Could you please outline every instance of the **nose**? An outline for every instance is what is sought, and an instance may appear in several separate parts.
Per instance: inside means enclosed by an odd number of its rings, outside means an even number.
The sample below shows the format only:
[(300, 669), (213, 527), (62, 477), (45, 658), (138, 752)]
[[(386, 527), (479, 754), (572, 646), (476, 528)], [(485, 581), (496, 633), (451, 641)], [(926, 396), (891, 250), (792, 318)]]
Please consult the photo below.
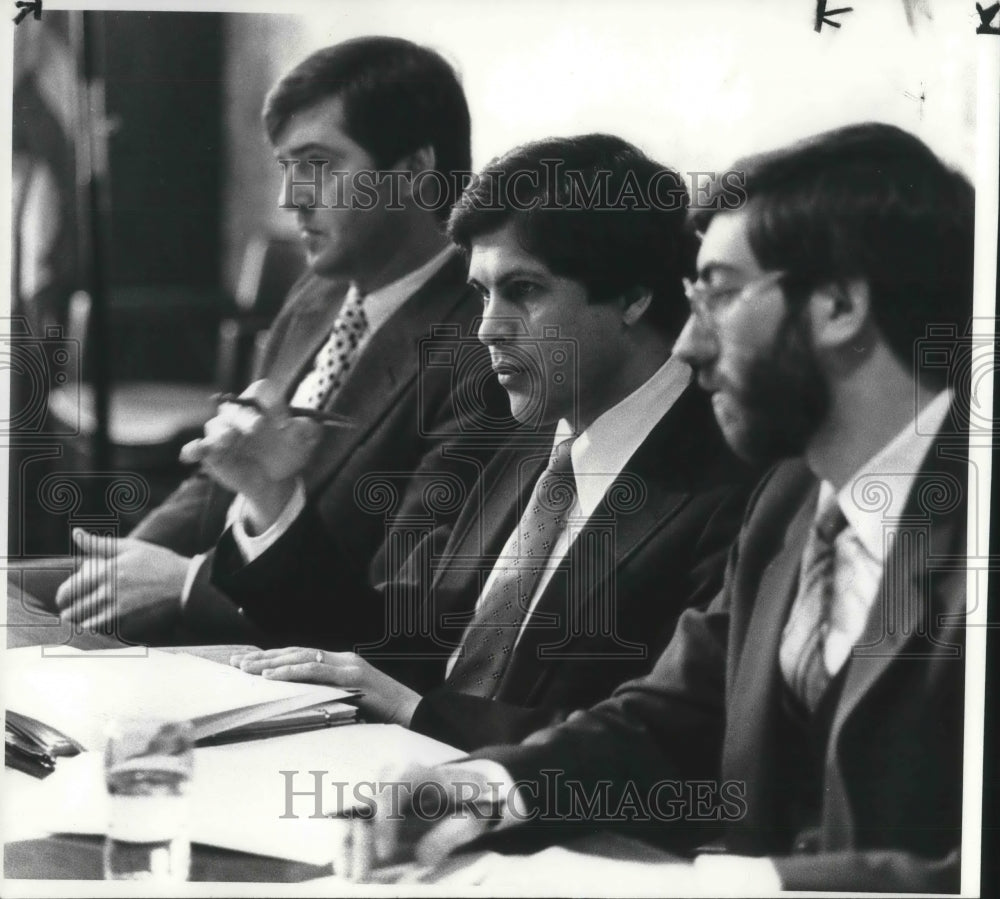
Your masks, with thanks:
[(688, 318), (674, 346), (673, 353), (693, 368), (697, 370), (705, 367), (713, 361), (718, 353), (718, 342), (714, 331), (693, 312)]
[(500, 299), (491, 296), (484, 304), (482, 318), (478, 330), (478, 339), (486, 346), (495, 345), (511, 338), (513, 334), (515, 322), (510, 311)]
[(281, 176), (278, 199), (279, 208), (298, 212), (309, 211), (323, 204), (323, 186), (320, 165), (311, 163), (304, 163), (300, 160), (283, 159), (280, 163)]

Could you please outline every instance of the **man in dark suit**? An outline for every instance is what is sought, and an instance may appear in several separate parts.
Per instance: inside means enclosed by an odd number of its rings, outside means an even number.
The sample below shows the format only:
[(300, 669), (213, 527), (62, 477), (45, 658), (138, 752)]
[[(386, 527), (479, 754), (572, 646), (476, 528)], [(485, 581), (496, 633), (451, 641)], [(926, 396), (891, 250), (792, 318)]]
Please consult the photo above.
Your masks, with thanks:
[[(479, 333), (524, 431), (495, 456), (441, 550), (431, 534), (403, 566), (388, 573), (382, 591), (365, 590), (353, 573), (348, 553), (307, 509), (269, 549), (255, 558), (227, 534), (216, 555), (216, 581), (264, 628), (310, 648), (279, 649), (236, 659), (245, 670), (277, 678), (304, 679), (360, 687), (367, 717), (401, 723), (464, 747), (519, 737), (606, 696), (622, 681), (648, 670), (686, 607), (708, 601), (720, 585), (724, 559), (747, 497), (748, 471), (727, 451), (704, 396), (691, 383), (691, 370), (671, 353), (686, 312), (682, 279), (691, 258), (685, 250), (686, 193), (678, 176), (614, 136), (588, 135), (529, 144), (491, 163), (452, 211), (450, 234), (470, 254), (469, 278), (485, 304)], [(605, 177), (604, 209), (575, 195), (577, 181), (588, 188)], [(644, 194), (616, 205), (630, 182)], [(505, 190), (513, 177), (520, 177), (516, 198)], [(368, 639), (358, 640), (362, 617), (368, 618)], [(388, 634), (385, 622), (410, 623)], [(562, 170), (547, 176), (546, 166), (557, 160)], [(662, 209), (648, 191), (658, 183)]]
[[(488, 446), (462, 456), (445, 454), (442, 447), (460, 445), (469, 433), (505, 427), (506, 399), (493, 381), (470, 382), (470, 374), (489, 365), (484, 352), (469, 338), (480, 303), (465, 282), (465, 264), (444, 234), (443, 221), (470, 165), (469, 116), (464, 95), (452, 69), (438, 54), (399, 38), (370, 37), (348, 41), (316, 52), (283, 77), (265, 101), (264, 122), (284, 174), (280, 204), (294, 213), (309, 265), (272, 328), (263, 363), (268, 389), (292, 402), (348, 416), (353, 427), (326, 430), (318, 437), (304, 487), (327, 527), (348, 547), (352, 557), (366, 562), (376, 557), (385, 536), (386, 518), (418, 509), (428, 477), (471, 485), (491, 451)], [(60, 588), (55, 599), (65, 618), (92, 629), (116, 620), (121, 637), (146, 642), (206, 642), (234, 640), (271, 643), (268, 634), (250, 626), (210, 584), (212, 548), (227, 525), (245, 507), (236, 485), (217, 484), (201, 469), (123, 540), (114, 541), (74, 535), (82, 550), (115, 558), (113, 565), (87, 564)], [(354, 500), (357, 484), (373, 472), (397, 476), (400, 502), (381, 516), (370, 515)], [(431, 367), (421, 357), (421, 342), (435, 333), (454, 343), (454, 365)], [(415, 186), (431, 181), (423, 196)]]
[[(697, 282), (688, 288), (692, 311), (675, 351), (697, 369), (728, 443), (748, 459), (795, 457), (772, 468), (752, 498), (720, 592), (707, 609), (686, 611), (669, 646), (648, 676), (622, 686), (612, 698), (516, 745), (484, 748), (469, 762), (400, 774), (409, 787), (384, 797), (381, 812), (409, 810), (409, 826), (355, 823), (344, 830), (355, 860), (403, 852), (431, 861), (503, 820), (493, 839), (532, 841), (597, 821), (683, 852), (716, 840), (724, 854), (700, 853), (691, 868), (676, 867), (678, 882), (708, 894), (743, 892), (772, 896), (777, 889), (958, 891), (962, 809), (967, 434), (963, 427), (972, 282), (973, 197), (971, 187), (916, 138), (889, 125), (867, 124), (843, 128), (736, 164), (747, 195), (743, 208), (703, 210)], [(414, 788), (429, 781), (462, 812), (427, 828), (412, 805), (435, 791)], [(504, 795), (507, 814), (471, 816), (465, 802)], [(345, 874), (363, 875), (364, 864), (348, 865)]]

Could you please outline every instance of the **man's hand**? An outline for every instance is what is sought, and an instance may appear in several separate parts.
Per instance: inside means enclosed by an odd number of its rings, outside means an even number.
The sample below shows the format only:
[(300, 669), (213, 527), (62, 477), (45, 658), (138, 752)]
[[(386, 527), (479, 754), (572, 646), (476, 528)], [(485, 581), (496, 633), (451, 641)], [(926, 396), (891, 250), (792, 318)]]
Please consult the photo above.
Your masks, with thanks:
[(421, 697), (418, 693), (392, 678), (352, 652), (330, 652), (298, 647), (257, 651), (233, 656), (230, 661), (232, 665), (246, 672), (277, 680), (317, 683), (357, 689), (363, 692), (358, 705), (369, 719), (408, 726)]
[(188, 443), (181, 449), (181, 460), (186, 463), (200, 463), (209, 475), (224, 486), (246, 498), (252, 526), (258, 534), (276, 520), (293, 495), (297, 479), (306, 467), (322, 435), (322, 425), (302, 417), (290, 417), (284, 401), (269, 381), (257, 381), (240, 396), (256, 400), (259, 410), (226, 402), (219, 406), (217, 415), (205, 424), (205, 436)]
[(411, 766), (381, 778), (382, 788), (372, 804), (338, 818), (335, 838), (334, 870), (337, 875), (355, 881), (377, 879), (377, 868), (407, 862), (430, 867), (437, 866), (456, 849), (484, 834), (494, 826), (504, 801), (510, 778), (486, 776), (480, 762), (446, 764), (433, 767)]
[(74, 529), (73, 540), (86, 554), (79, 570), (59, 587), (55, 600), (61, 618), (83, 629), (109, 630), (135, 637), (151, 636), (180, 613), (180, 599), (191, 560), (168, 549), (139, 540), (92, 535), (81, 529)]

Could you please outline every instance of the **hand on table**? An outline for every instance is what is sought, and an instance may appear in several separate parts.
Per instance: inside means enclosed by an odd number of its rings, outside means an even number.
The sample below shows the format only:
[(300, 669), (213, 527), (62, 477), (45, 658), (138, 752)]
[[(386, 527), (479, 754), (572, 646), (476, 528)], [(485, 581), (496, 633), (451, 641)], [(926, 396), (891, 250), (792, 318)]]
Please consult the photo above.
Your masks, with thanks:
[(381, 866), (413, 862), (426, 867), (436, 867), (455, 850), (485, 833), (495, 825), (505, 786), (497, 780), (492, 780), (475, 764), (454, 763), (431, 767), (410, 766), (380, 778), (383, 789), (358, 813), (336, 819), (334, 870), (336, 875), (355, 881), (365, 881)]
[(181, 460), (186, 463), (200, 463), (210, 476), (227, 488), (246, 497), (252, 522), (259, 534), (275, 520), (293, 495), (296, 481), (307, 465), (321, 437), (323, 426), (306, 418), (289, 416), (286, 404), (271, 382), (264, 380), (253, 383), (241, 396), (254, 399), (260, 405), (260, 410), (225, 402), (220, 405), (216, 416), (206, 423), (204, 437), (189, 442), (181, 449)]
[(73, 623), (82, 629), (104, 629), (115, 623), (117, 633), (144, 638), (154, 636), (156, 631), (179, 614), (181, 595), (191, 560), (165, 548), (141, 540), (94, 535), (78, 528), (73, 530), (73, 541), (86, 554), (79, 570), (58, 587), (55, 599), (62, 620)]
[(235, 655), (230, 660), (232, 665), (246, 672), (277, 680), (327, 684), (363, 691), (358, 705), (369, 719), (408, 726), (414, 711), (421, 698), (419, 694), (381, 671), (353, 652), (325, 652), (310, 648), (290, 647)]

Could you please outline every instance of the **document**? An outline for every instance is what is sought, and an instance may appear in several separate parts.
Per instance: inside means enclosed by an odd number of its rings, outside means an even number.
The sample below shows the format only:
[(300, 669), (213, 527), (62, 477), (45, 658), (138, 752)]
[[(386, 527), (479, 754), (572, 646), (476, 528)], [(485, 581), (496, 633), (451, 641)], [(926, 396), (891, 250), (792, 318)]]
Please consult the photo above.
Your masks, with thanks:
[(42, 647), (25, 647), (7, 651), (4, 671), (7, 707), (49, 725), (89, 750), (101, 749), (107, 727), (117, 718), (140, 717), (192, 720), (196, 740), (270, 717), (323, 703), (347, 699), (352, 693), (335, 687), (272, 681), (211, 661), (189, 655), (135, 647), (117, 649), (82, 651), (59, 646), (57, 654)]

